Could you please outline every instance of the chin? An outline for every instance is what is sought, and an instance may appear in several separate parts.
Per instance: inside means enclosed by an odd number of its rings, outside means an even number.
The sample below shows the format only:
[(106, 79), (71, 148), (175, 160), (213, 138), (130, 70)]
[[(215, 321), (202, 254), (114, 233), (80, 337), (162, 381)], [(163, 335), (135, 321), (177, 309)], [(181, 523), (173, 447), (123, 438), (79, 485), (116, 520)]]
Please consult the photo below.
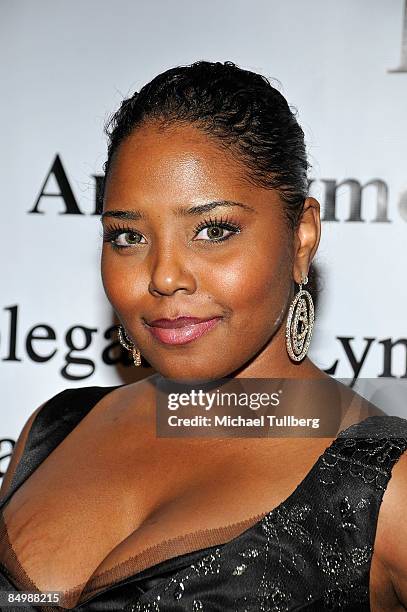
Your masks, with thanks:
[(186, 358), (179, 358), (179, 364), (175, 364), (175, 359), (170, 363), (166, 364), (162, 363), (155, 363), (149, 362), (155, 371), (165, 378), (170, 380), (179, 381), (214, 380), (226, 377), (231, 370), (227, 370), (223, 367), (215, 368), (213, 363), (208, 363), (208, 360), (202, 364), (198, 363), (194, 364)]

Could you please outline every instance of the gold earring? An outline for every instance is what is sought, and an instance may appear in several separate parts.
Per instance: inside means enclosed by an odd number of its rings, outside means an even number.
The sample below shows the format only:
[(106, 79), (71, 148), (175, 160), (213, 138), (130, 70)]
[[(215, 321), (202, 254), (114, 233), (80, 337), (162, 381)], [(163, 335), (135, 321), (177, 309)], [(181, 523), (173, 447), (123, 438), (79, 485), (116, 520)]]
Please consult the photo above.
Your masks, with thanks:
[(301, 280), (299, 291), (298, 291), (290, 306), (286, 327), (286, 343), (287, 351), (291, 359), (295, 361), (301, 361), (305, 356), (309, 347), (313, 330), (314, 322), (314, 306), (311, 294), (301, 286), (308, 283), (308, 275)]
[(141, 366), (141, 355), (140, 351), (128, 337), (123, 326), (121, 325), (117, 325), (119, 340), (122, 346), (132, 353), (133, 360), (135, 366)]

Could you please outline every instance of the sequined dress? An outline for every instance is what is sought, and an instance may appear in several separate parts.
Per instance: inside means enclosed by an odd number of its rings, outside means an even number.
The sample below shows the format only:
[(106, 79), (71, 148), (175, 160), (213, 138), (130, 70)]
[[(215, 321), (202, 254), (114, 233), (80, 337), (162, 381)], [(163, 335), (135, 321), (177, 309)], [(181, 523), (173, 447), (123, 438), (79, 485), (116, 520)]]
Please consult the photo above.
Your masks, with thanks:
[[(341, 432), (319, 458), (295, 490), (287, 499), (249, 528), (227, 542), (172, 557), (141, 571), (125, 575), (115, 574), (115, 578), (84, 590), (77, 604), (69, 609), (93, 612), (109, 610), (124, 610), (128, 612), (293, 612), (299, 610), (313, 612), (330, 610), (352, 612), (369, 611), (369, 574), (380, 505), (394, 465), (407, 448), (407, 420), (396, 416), (372, 416)], [(0, 501), (0, 518), (2, 508), (21, 484), (80, 421), (106, 394), (122, 385), (107, 387), (96, 386), (65, 390), (48, 400), (35, 419), (8, 493)], [(3, 520), (0, 535), (0, 591), (35, 590), (35, 586), (16, 560), (13, 571), (2, 563), (1, 549), (9, 546)], [(68, 608), (34, 606), (21, 608), (24, 612), (43, 609), (50, 612)]]

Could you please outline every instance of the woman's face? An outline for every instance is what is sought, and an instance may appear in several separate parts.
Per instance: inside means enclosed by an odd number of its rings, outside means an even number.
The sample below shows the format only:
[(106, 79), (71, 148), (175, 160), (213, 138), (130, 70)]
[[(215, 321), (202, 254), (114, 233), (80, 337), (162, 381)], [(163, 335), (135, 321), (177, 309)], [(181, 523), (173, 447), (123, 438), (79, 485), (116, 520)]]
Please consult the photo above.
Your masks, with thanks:
[[(292, 282), (300, 280), (299, 266), (295, 278), (295, 246), (298, 241), (289, 230), (283, 214), (283, 205), (276, 191), (254, 186), (247, 181), (244, 166), (194, 126), (178, 124), (162, 130), (157, 124), (147, 123), (129, 136), (117, 149), (109, 173), (105, 192), (103, 222), (102, 278), (106, 294), (127, 333), (153, 368), (167, 378), (182, 380), (214, 379), (232, 375), (259, 376), (283, 375), (292, 366), (285, 349), (285, 319), (292, 296)], [(212, 321), (173, 330), (148, 325), (156, 319), (174, 319), (183, 316)], [(303, 264), (302, 269), (305, 276), (309, 268)]]

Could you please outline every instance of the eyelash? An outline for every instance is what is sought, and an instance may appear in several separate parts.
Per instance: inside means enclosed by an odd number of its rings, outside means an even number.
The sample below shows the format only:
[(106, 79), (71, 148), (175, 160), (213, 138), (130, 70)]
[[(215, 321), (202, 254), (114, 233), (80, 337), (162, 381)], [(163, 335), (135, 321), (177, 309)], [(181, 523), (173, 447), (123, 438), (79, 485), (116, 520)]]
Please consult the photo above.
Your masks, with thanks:
[(119, 250), (123, 249), (128, 248), (133, 245), (124, 246), (115, 244), (114, 241), (117, 237), (123, 233), (128, 233), (141, 236), (142, 235), (135, 231), (131, 228), (127, 226), (123, 226), (119, 224), (114, 223), (110, 226), (106, 227), (103, 231), (103, 242), (107, 242), (111, 243), (112, 248)]
[[(228, 217), (219, 219), (215, 217), (216, 218), (203, 219), (194, 229), (196, 235), (203, 229), (216, 226), (233, 232), (233, 233), (221, 238), (213, 240), (204, 240), (204, 242), (208, 242), (212, 244), (217, 244), (226, 241), (234, 235), (240, 232), (242, 228), (240, 224), (232, 221)], [(114, 243), (118, 236), (123, 233), (128, 233), (140, 236), (142, 235), (140, 233), (127, 226), (122, 226), (119, 224), (113, 224), (109, 227), (106, 227), (103, 232), (103, 242), (110, 242), (112, 247), (117, 250), (120, 250), (128, 248), (135, 245), (118, 245)]]
[(220, 216), (220, 219), (216, 218), (203, 219), (194, 229), (196, 234), (200, 232), (203, 229), (210, 227), (218, 227), (234, 232), (227, 236), (213, 240), (209, 240), (205, 242), (216, 243), (223, 242), (227, 240), (233, 236), (241, 231), (242, 227), (239, 223), (231, 221), (229, 217), (224, 218)]

